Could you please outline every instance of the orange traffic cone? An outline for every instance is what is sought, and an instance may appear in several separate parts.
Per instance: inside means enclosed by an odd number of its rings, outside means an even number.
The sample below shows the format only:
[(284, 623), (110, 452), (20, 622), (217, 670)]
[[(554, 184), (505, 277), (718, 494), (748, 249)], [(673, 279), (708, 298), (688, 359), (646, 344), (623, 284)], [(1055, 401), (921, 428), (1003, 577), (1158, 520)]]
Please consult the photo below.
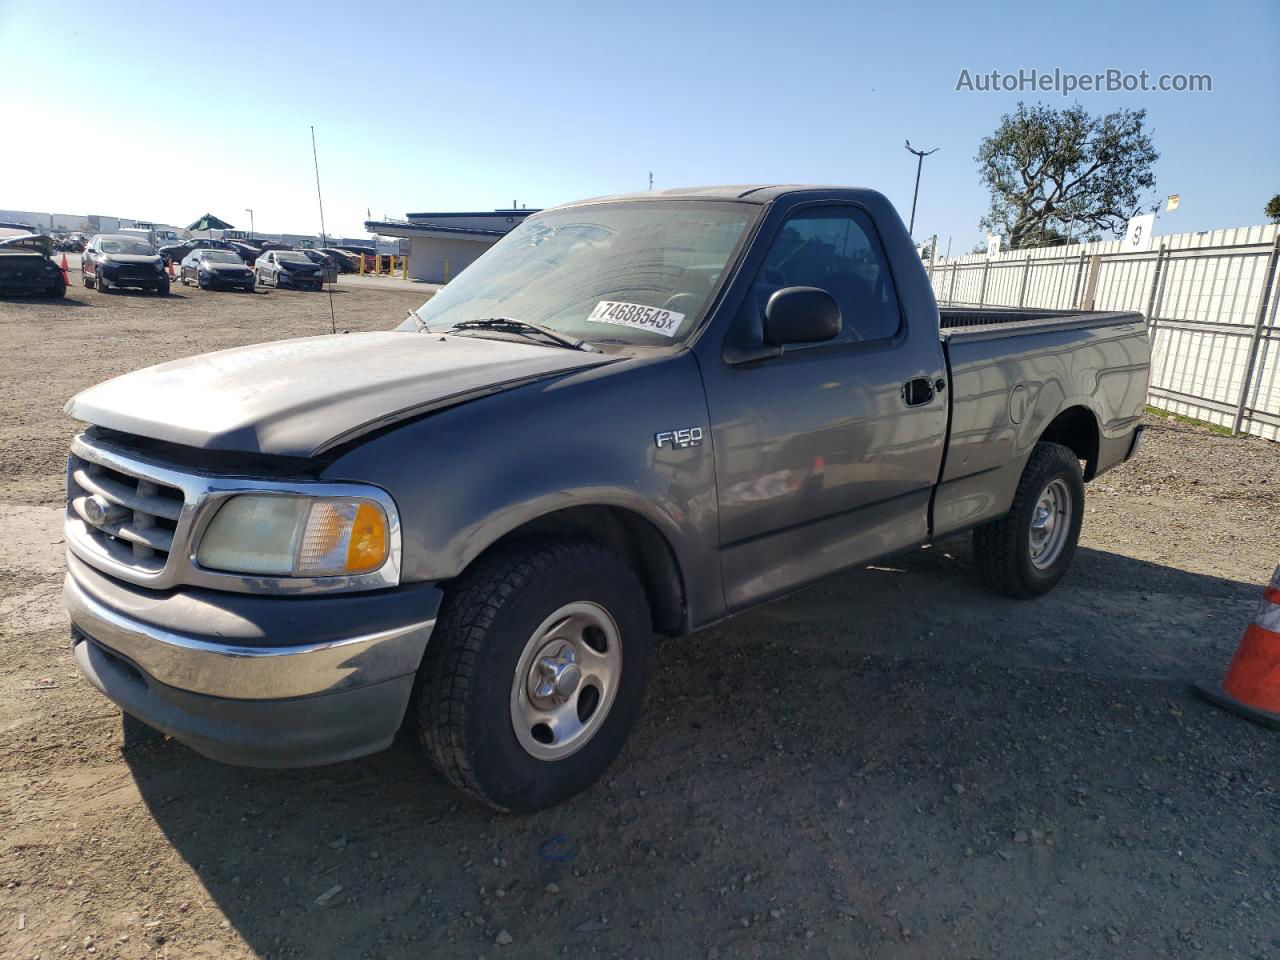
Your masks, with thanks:
[(1277, 567), (1270, 584), (1265, 590), (1259, 610), (1244, 635), (1222, 683), (1197, 683), (1197, 690), (1208, 699), (1223, 707), (1264, 725), (1280, 728), (1280, 567)]
[(64, 251), (61, 261), (60, 268), (64, 284), (68, 286), (70, 285), (68, 260), (65, 252)]
[(172, 279), (176, 277), (172, 258), (167, 259), (167, 272), (168, 276)]

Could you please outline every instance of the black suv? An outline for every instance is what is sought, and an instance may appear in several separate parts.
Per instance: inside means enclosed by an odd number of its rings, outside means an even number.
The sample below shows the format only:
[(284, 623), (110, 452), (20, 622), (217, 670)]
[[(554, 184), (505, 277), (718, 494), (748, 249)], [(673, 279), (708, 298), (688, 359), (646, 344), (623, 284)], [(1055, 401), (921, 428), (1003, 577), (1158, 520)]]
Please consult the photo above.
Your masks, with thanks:
[(86, 249), (81, 259), (82, 279), (85, 287), (92, 288), (96, 285), (103, 293), (109, 293), (118, 287), (134, 287), (151, 290), (160, 295), (167, 295), (170, 291), (170, 280), (165, 268), (165, 259), (152, 252), (151, 246), (143, 240), (131, 236), (103, 234), (95, 236)]

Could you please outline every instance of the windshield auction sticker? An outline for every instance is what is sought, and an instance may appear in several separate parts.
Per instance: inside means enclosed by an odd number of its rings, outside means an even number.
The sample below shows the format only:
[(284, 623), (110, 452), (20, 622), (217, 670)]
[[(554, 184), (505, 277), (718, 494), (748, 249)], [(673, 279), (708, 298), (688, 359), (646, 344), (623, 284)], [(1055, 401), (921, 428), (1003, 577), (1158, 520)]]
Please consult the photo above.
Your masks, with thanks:
[(669, 338), (674, 337), (685, 317), (685, 314), (654, 307), (623, 302), (609, 301), (600, 301), (588, 317), (588, 321), (620, 325), (650, 331)]

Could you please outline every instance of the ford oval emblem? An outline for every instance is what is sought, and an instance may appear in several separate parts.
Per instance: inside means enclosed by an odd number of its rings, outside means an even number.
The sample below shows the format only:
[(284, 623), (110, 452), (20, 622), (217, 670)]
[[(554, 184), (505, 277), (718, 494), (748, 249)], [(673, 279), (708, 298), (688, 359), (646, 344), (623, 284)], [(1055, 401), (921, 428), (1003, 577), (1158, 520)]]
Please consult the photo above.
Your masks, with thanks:
[(95, 526), (103, 526), (106, 522), (111, 510), (111, 504), (99, 495), (94, 495), (85, 500), (84, 509), (86, 519)]

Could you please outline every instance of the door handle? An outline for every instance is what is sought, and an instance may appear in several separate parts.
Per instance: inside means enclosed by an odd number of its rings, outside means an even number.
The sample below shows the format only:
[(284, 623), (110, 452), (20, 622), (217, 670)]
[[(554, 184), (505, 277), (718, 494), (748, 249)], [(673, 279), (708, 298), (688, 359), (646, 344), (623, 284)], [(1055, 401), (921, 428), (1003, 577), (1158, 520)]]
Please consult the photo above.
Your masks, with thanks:
[(929, 377), (916, 377), (903, 384), (901, 391), (902, 399), (907, 406), (920, 406), (930, 403), (934, 396), (934, 385)]

